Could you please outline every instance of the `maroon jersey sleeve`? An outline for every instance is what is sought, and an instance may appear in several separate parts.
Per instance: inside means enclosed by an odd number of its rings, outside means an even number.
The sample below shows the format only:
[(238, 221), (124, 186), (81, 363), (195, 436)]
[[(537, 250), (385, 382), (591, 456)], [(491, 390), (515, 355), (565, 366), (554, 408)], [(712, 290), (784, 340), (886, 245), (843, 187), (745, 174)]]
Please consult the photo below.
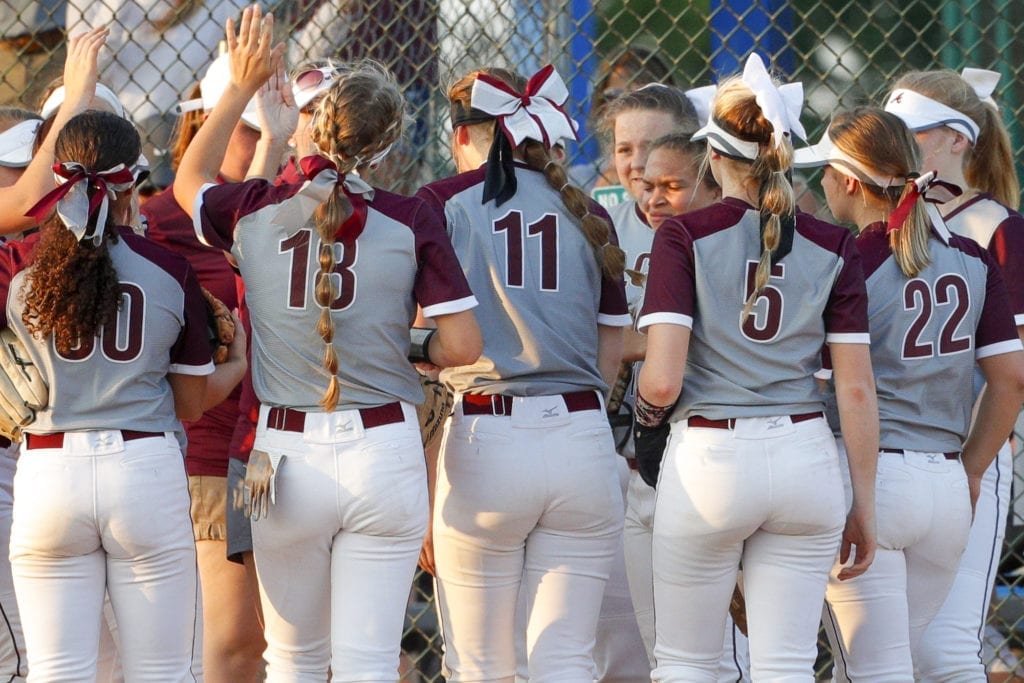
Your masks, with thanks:
[[(630, 316), (626, 297), (624, 277), (620, 275), (617, 279), (603, 273), (601, 285), (601, 294), (599, 304), (599, 313), (603, 319), (609, 319), (605, 316)], [(608, 242), (615, 246), (619, 245), (617, 234), (612, 219), (605, 209), (596, 202), (591, 202), (589, 212), (606, 220), (609, 230)]]
[(234, 240), (235, 227), (240, 219), (267, 206), (279, 203), (292, 196), (301, 189), (302, 184), (288, 184), (274, 185), (263, 179), (254, 179), (240, 183), (211, 184), (204, 187), (197, 198), (197, 204), (193, 219), (196, 234), (201, 243), (222, 250), (230, 250)]
[(453, 247), (445, 231), (443, 219), (424, 202), (416, 201), (416, 212), (411, 223), (415, 235), (418, 266), (414, 287), (414, 296), (427, 317), (461, 312), (475, 306), (476, 302)]
[(1001, 223), (993, 235), (988, 248), (1001, 269), (1001, 273), (1009, 299), (1010, 305), (1018, 326), (1024, 326), (1024, 218), (1019, 214), (1013, 213)]
[(1010, 299), (999, 267), (991, 253), (985, 250), (979, 250), (979, 255), (986, 263), (988, 273), (984, 306), (975, 335), (975, 344), (979, 357), (997, 354), (1001, 344), (1008, 341), (1015, 342), (1019, 339), (1011, 310)]
[(208, 335), (207, 315), (204, 298), (197, 278), (191, 267), (186, 265), (181, 282), (184, 295), (184, 326), (175, 345), (171, 347), (170, 360), (172, 366), (201, 366), (211, 363), (211, 350)]
[(639, 327), (644, 327), (657, 323), (667, 322), (691, 327), (695, 309), (695, 269), (692, 237), (679, 220), (671, 219), (663, 224), (655, 234), (652, 247), (649, 271), (639, 323)]
[(834, 284), (824, 316), (826, 333), (830, 335), (843, 334), (862, 334), (868, 332), (868, 301), (865, 280), (859, 252), (852, 234), (846, 233), (841, 242), (838, 252), (842, 260), (842, 265), (838, 276)]

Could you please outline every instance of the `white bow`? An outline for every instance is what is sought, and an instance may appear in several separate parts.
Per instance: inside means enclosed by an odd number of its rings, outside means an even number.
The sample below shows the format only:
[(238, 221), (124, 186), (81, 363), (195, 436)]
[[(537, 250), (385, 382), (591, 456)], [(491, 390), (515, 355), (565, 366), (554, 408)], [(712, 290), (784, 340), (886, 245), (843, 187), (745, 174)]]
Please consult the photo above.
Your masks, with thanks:
[(962, 72), (961, 75), (965, 82), (970, 85), (980, 99), (987, 104), (993, 107), (998, 111), (998, 106), (992, 96), (993, 93), (1001, 77), (1000, 73), (990, 70), (965, 67)]
[[(84, 177), (74, 183), (69, 191), (57, 202), (56, 211), (63, 224), (74, 234), (79, 242), (89, 237), (95, 247), (102, 242), (109, 209), (109, 201), (116, 197), (116, 193), (125, 191), (133, 187), (134, 181), (123, 183), (106, 182), (106, 191), (101, 198), (93, 228), (89, 229), (90, 199), (87, 193), (90, 181), (89, 177)], [(82, 164), (76, 162), (64, 163), (66, 170), (75, 173), (88, 171)], [(127, 167), (122, 163), (98, 173), (101, 177), (116, 173)], [(59, 175), (53, 174), (59, 185), (70, 181)]]
[(558, 73), (549, 64), (530, 79), (523, 93), (518, 93), (504, 83), (481, 73), (474, 82), (471, 97), (471, 107), (496, 117), (515, 148), (525, 139), (538, 140), (548, 147), (561, 139), (578, 140), (577, 125), (562, 108), (568, 97), (568, 90)]
[(694, 107), (699, 121), (702, 126), (710, 120), (712, 110), (711, 106), (715, 95), (717, 91), (717, 85), (708, 85), (685, 91), (685, 95)]
[(803, 101), (803, 92), (802, 83), (796, 82), (776, 87), (764, 63), (756, 53), (752, 53), (747, 59), (743, 73), (742, 80), (753, 92), (764, 117), (773, 126), (773, 141), (776, 148), (781, 145), (784, 136), (791, 133), (802, 139), (806, 139), (806, 134), (799, 119)]

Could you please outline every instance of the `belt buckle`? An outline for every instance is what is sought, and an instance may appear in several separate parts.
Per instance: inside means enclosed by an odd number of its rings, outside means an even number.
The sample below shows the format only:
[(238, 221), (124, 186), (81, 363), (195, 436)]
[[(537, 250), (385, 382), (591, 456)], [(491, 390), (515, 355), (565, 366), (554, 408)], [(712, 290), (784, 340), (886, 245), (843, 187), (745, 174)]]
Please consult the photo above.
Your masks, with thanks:
[(504, 396), (500, 394), (495, 394), (490, 396), (492, 413), (495, 416), (506, 416), (505, 407)]

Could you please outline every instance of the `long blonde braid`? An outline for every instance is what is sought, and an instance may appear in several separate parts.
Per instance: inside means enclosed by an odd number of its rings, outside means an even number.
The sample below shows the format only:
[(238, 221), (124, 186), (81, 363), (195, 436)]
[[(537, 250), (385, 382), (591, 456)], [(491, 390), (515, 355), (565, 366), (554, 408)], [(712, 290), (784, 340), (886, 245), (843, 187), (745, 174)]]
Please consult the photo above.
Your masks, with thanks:
[(394, 77), (384, 66), (369, 59), (357, 63), (324, 94), (317, 105), (311, 125), (310, 137), (320, 152), (337, 166), (339, 181), (328, 198), (315, 211), (313, 217), (320, 243), (314, 292), (316, 302), (322, 309), (315, 329), (325, 344), (322, 363), (330, 378), (329, 384), (319, 404), (327, 411), (334, 410), (339, 400), (338, 359), (334, 344), (334, 322), (330, 307), (339, 294), (331, 276), (335, 266), (335, 242), (338, 229), (353, 213), (353, 207), (340, 182), (347, 173), (368, 168), (376, 156), (400, 138), (407, 119), (405, 103)]

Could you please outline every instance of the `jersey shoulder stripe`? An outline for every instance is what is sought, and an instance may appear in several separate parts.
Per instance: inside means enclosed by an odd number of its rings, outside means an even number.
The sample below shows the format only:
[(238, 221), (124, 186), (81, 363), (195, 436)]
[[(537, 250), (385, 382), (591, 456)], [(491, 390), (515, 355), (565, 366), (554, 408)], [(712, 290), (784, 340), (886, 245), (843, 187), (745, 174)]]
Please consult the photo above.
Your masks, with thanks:
[(442, 208), (447, 201), (470, 188), (483, 183), (485, 175), (485, 166), (481, 168), (459, 174), (427, 184), (418, 191), (415, 196), (438, 208)]

